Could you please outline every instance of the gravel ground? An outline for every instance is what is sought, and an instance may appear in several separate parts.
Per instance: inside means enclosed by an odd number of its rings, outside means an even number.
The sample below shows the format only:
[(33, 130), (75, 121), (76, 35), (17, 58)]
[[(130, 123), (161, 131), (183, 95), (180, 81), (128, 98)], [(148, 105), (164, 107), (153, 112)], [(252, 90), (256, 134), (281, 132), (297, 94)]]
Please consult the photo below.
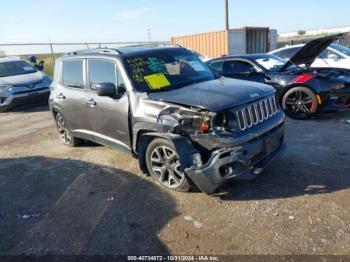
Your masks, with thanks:
[(68, 148), (59, 142), (53, 119), (45, 106), (34, 109), (0, 114), (0, 255), (29, 254), (175, 254), (217, 254), (277, 254), (286, 255), (295, 254), (350, 255), (350, 112), (326, 115), (307, 121), (295, 121), (287, 118), (287, 147), (256, 180), (232, 185), (216, 196), (208, 196), (202, 193), (178, 193), (162, 189), (149, 178), (142, 175), (138, 167), (137, 161), (122, 153), (90, 143), (78, 148)]

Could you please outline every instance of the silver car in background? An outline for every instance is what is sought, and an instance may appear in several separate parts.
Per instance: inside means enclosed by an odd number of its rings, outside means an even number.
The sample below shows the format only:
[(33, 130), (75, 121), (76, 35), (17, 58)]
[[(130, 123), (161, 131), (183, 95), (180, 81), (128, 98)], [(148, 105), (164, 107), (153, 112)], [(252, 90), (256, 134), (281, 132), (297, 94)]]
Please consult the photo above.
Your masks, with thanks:
[(43, 103), (47, 103), (50, 93), (49, 87), (52, 81), (45, 73), (39, 71), (27, 62), (17, 57), (7, 57), (3, 58), (0, 58), (0, 112), (16, 107), (21, 106)]

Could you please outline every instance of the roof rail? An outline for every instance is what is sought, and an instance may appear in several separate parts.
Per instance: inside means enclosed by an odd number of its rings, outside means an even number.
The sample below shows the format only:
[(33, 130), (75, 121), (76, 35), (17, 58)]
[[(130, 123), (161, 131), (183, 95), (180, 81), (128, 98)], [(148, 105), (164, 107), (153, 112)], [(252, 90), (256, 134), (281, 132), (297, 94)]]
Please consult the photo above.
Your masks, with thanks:
[(164, 47), (169, 46), (178, 47), (182, 47), (181, 45), (168, 42), (151, 42), (147, 43), (142, 43), (133, 45), (121, 46), (120, 45), (121, 50), (119, 50), (115, 48), (95, 48), (80, 50), (72, 51), (64, 54), (67, 55), (73, 55), (92, 54), (116, 54), (114, 55), (122, 54), (122, 48), (126, 48), (143, 47)]
[(93, 53), (96, 54), (113, 54), (117, 55), (121, 53), (117, 49), (107, 48), (94, 48), (90, 49), (78, 50), (66, 53), (65, 55), (77, 55)]

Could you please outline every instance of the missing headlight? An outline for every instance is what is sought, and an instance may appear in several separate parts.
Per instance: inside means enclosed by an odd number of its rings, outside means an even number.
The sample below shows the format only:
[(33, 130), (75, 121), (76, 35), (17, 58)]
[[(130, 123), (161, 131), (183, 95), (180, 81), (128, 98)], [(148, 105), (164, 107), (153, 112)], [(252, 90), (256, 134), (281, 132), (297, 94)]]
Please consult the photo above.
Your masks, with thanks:
[(233, 113), (230, 111), (224, 111), (226, 112), (221, 112), (216, 114), (214, 118), (213, 116), (213, 129), (217, 132), (221, 133), (226, 132), (231, 132), (235, 130), (236, 124), (235, 118)]

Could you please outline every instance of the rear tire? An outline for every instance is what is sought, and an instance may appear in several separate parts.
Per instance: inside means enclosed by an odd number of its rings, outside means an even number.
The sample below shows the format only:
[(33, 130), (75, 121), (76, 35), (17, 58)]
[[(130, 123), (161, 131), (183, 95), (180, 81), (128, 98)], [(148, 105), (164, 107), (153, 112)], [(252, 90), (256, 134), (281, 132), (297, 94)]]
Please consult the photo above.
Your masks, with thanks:
[(146, 163), (148, 172), (155, 180), (159, 184), (167, 188), (175, 191), (186, 192), (192, 191), (191, 185), (189, 180), (180, 165), (180, 160), (174, 145), (169, 141), (165, 139), (156, 138), (148, 145), (145, 156)]
[(293, 87), (287, 91), (284, 95), (282, 99), (282, 107), (286, 114), (292, 118), (297, 119), (307, 119), (316, 113), (318, 109), (318, 104), (316, 94), (310, 89), (306, 87)]
[(56, 126), (58, 131), (61, 142), (65, 145), (71, 147), (75, 147), (81, 144), (82, 142), (82, 140), (71, 135), (71, 132), (66, 124), (65, 119), (64, 119), (62, 114), (58, 112), (55, 117), (56, 122)]

